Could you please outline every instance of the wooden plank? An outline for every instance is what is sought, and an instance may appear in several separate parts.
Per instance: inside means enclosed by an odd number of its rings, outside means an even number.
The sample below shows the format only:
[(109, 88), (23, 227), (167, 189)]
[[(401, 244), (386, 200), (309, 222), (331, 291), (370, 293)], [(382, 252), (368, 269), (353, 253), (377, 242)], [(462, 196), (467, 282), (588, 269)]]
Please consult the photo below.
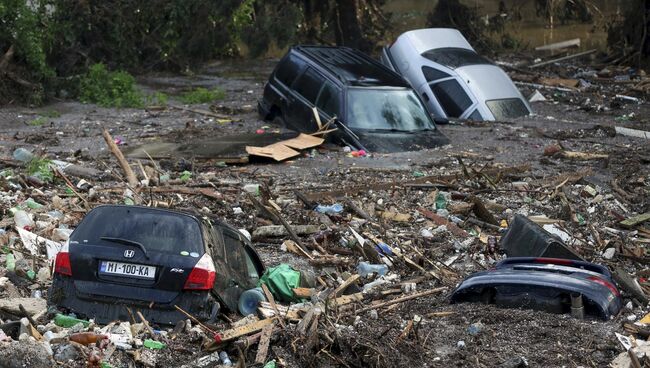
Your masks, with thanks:
[(232, 329), (227, 330), (223, 332), (220, 336), (222, 341), (229, 341), (237, 338), (243, 336), (251, 334), (262, 330), (265, 326), (273, 324), (276, 318), (272, 317), (255, 322), (239, 327)]
[(270, 340), (275, 324), (274, 323), (267, 325), (263, 328), (255, 360), (255, 364), (264, 364), (267, 357)]
[(318, 126), (318, 130), (321, 131), (323, 128), (322, 124), (318, 111), (316, 107), (313, 107), (312, 109), (316, 122)]
[(311, 308), (310, 308), (302, 319), (298, 324), (296, 328), (296, 330), (300, 335), (304, 335), (305, 334), (308, 327), (316, 312), (316, 308), (315, 306)]
[(646, 212), (646, 213), (631, 217), (625, 220), (620, 222), (621, 225), (625, 227), (632, 227), (646, 221), (650, 220), (650, 212)]
[[(268, 288), (266, 284), (262, 283), (261, 287), (265, 295), (267, 300), (270, 304), (273, 310), (277, 313), (278, 317), (281, 317), (277, 306), (274, 299), (273, 295)], [(284, 329), (286, 327), (284, 323), (283, 318), (278, 318), (279, 322)]]
[(413, 294), (399, 298), (394, 299), (389, 301), (383, 302), (368, 306), (356, 311), (356, 314), (375, 309), (405, 302), (406, 301), (414, 299), (432, 294), (441, 292), (447, 290), (447, 287), (439, 287), (422, 292)]
[(335, 299), (331, 302), (332, 305), (337, 306), (341, 306), (349, 304), (355, 301), (361, 301), (365, 298), (362, 292), (361, 292), (359, 293), (358, 293), (347, 295), (342, 296)]
[(550, 51), (562, 49), (564, 48), (580, 46), (581, 42), (581, 38), (573, 38), (575, 39), (571, 39), (554, 43), (544, 45), (536, 47), (535, 48), (536, 51)]
[(306, 299), (311, 298), (315, 291), (313, 288), (303, 288), (299, 287), (301, 288), (296, 288), (292, 289), (296, 297)]
[(336, 298), (340, 293), (346, 289), (351, 285), (352, 285), (354, 282), (355, 284), (360, 277), (359, 273), (351, 276), (346, 280), (339, 286), (330, 294), (330, 298)]

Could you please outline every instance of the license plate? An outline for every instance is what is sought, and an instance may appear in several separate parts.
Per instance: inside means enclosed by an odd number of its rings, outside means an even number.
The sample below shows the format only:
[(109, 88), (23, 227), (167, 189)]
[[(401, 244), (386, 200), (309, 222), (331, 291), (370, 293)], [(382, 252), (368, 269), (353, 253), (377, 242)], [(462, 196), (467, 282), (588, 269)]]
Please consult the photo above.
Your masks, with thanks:
[(104, 274), (108, 274), (126, 276), (137, 278), (150, 279), (155, 279), (156, 266), (152, 266), (133, 264), (109, 261), (100, 261), (100, 273)]

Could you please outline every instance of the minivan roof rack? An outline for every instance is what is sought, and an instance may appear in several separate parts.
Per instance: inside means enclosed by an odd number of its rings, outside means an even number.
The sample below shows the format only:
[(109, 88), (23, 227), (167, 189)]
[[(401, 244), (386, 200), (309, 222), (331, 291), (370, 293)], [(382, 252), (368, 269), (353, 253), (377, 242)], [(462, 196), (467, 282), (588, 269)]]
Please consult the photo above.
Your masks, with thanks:
[(398, 74), (387, 68), (377, 61), (358, 50), (346, 47), (330, 46), (318, 46), (300, 45), (293, 48), (337, 77), (344, 84), (356, 86), (385, 86), (408, 87), (408, 83)]

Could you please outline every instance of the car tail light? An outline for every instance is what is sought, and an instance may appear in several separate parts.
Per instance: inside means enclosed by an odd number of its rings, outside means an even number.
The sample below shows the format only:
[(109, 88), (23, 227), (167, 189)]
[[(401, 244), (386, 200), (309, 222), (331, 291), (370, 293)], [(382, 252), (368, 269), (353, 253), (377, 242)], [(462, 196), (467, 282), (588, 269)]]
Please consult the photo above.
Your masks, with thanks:
[(56, 257), (54, 270), (55, 272), (63, 275), (72, 276), (71, 266), (69, 254), (69, 247), (67, 242), (66, 242)]
[(611, 283), (596, 276), (592, 276), (588, 277), (588, 280), (592, 281), (608, 288), (614, 295), (619, 296), (620, 296), (620, 293), (616, 287)]
[(186, 290), (211, 290), (214, 284), (216, 276), (216, 272), (212, 258), (206, 253), (205, 253), (191, 271), (185, 283), (184, 288)]

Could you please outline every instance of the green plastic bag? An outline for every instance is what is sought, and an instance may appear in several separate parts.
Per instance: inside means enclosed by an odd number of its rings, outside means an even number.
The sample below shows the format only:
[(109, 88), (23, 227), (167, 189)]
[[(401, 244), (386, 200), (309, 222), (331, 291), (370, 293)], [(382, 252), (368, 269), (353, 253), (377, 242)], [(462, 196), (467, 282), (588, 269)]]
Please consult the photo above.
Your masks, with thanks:
[(292, 268), (287, 264), (280, 264), (282, 265), (267, 269), (261, 278), (258, 286), (266, 284), (273, 296), (279, 300), (285, 302), (299, 301), (299, 298), (296, 297), (292, 289), (299, 287), (301, 273)]

